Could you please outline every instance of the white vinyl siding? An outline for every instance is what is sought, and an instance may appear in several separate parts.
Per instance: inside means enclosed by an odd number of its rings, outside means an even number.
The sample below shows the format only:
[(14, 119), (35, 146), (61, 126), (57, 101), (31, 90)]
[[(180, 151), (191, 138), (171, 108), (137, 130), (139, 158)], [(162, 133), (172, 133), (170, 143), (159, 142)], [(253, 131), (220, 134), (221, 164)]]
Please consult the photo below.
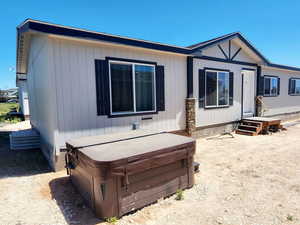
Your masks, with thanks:
[(294, 71), (289, 71), (270, 68), (269, 67), (265, 68), (263, 66), (262, 70), (262, 74), (266, 74), (278, 77), (280, 78), (280, 95), (274, 98), (272, 97), (263, 97), (263, 102), (265, 106), (266, 110), (264, 113), (265, 116), (273, 116), (281, 114), (297, 112), (300, 112), (300, 96), (294, 96), (289, 94), (289, 84), (290, 78), (293, 78), (300, 79), (300, 72)]
[[(233, 105), (229, 107), (214, 108), (210, 109), (206, 108), (199, 108), (198, 101), (196, 101), (196, 127), (200, 127), (219, 124), (223, 123), (227, 123), (240, 120), (241, 118), (241, 113), (242, 79), (241, 73), (243, 68), (256, 69), (256, 67), (247, 66), (243, 65), (226, 63), (200, 59), (194, 59), (194, 94), (197, 100), (199, 96), (198, 78), (199, 79), (198, 73), (199, 69), (210, 68), (214, 68), (226, 71), (227, 70), (234, 73), (233, 80), (234, 85), (233, 86)], [(256, 84), (256, 75), (254, 81)], [(255, 88), (254, 92), (255, 94), (256, 90)]]
[[(52, 62), (51, 67), (56, 69), (52, 74), (56, 81), (57, 117), (59, 128), (59, 133), (58, 140), (59, 146), (64, 147), (66, 140), (78, 137), (127, 131), (132, 129), (134, 123), (138, 123), (141, 129), (160, 131), (173, 131), (185, 129), (185, 110), (186, 86), (186, 57), (174, 54), (161, 53), (161, 52), (123, 46), (104, 43), (92, 43), (81, 41), (77, 41), (51, 37), (49, 40), (49, 49), (52, 53)], [(112, 118), (97, 115), (95, 74), (95, 59), (105, 59), (105, 57), (110, 57), (155, 62), (159, 65), (163, 65), (165, 72), (165, 111), (161, 111), (156, 114), (144, 116), (140, 115), (135, 115)]]
[(50, 48), (49, 41), (45, 36), (39, 35), (32, 36), (31, 46), (29, 54), (28, 69), (27, 76), (28, 94), (30, 110), (30, 120), (32, 125), (40, 132), (41, 138), (42, 149), (48, 159), (54, 158), (55, 154), (59, 154), (56, 143), (56, 139), (58, 135), (57, 119), (56, 92), (54, 72), (52, 53)]

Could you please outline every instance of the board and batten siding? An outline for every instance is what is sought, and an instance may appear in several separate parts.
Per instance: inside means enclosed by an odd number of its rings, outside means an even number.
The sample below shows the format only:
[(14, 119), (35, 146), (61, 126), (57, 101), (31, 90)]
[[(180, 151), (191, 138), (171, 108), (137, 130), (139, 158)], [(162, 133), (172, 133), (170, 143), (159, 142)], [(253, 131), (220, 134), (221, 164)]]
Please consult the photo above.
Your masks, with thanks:
[[(163, 131), (173, 131), (185, 129), (185, 112), (186, 84), (186, 58), (183, 56), (158, 52), (123, 46), (118, 46), (111, 44), (87, 42), (50, 37), (48, 46), (50, 54), (51, 73), (54, 78), (56, 95), (58, 129), (59, 131), (57, 142), (60, 148), (64, 147), (67, 140), (78, 137), (104, 134), (131, 130), (133, 123), (139, 122), (141, 129), (147, 129)], [(95, 59), (105, 59), (105, 57), (113, 57), (157, 62), (158, 65), (163, 65), (165, 70), (165, 111), (152, 115), (111, 118), (97, 115), (95, 72)], [(146, 120), (142, 120), (142, 118), (153, 118)]]
[[(240, 120), (241, 118), (242, 89), (242, 75), (241, 77), (242, 68), (247, 68), (256, 69), (256, 67), (250, 66), (246, 66), (242, 65), (219, 62), (200, 59), (194, 59), (194, 94), (197, 99), (199, 99), (199, 86), (198, 82), (199, 78), (199, 69), (203, 69), (204, 67), (220, 69), (229, 70), (234, 73), (234, 84), (233, 105), (226, 108), (217, 108), (211, 109), (199, 108), (198, 101), (196, 101), (196, 127), (201, 127), (210, 125), (214, 125), (223, 123), (227, 123)], [(254, 73), (255, 79), (255, 85), (256, 83), (256, 72)]]
[[(230, 54), (229, 51), (229, 41), (225, 41), (225, 42), (219, 44), (222, 49), (227, 56), (228, 58), (230, 55), (231, 59), (234, 55), (234, 60), (237, 61), (252, 63), (256, 63), (250, 56), (246, 54), (245, 50), (235, 43), (234, 40), (232, 40), (230, 46)], [(218, 46), (219, 45), (213, 45), (215, 46), (204, 48), (201, 52), (202, 55), (212, 57), (224, 59), (226, 59), (226, 58)], [(238, 52), (239, 53), (235, 55), (236, 52)], [(241, 50), (238, 49), (242, 48), (241, 49)]]
[(300, 72), (294, 71), (288, 71), (269, 68), (264, 67), (263, 66), (261, 75), (263, 76), (265, 75), (278, 76), (280, 79), (280, 94), (279, 96), (269, 97), (263, 97), (263, 101), (267, 108), (267, 111), (263, 113), (266, 116), (273, 116), (283, 114), (296, 112), (300, 112), (300, 96), (293, 96), (289, 95), (289, 79), (292, 78), (299, 78), (300, 80)]
[[(54, 157), (55, 154), (52, 154), (56, 147), (55, 142), (57, 134), (56, 107), (55, 89), (54, 80), (54, 76), (52, 76), (51, 59), (49, 53), (49, 40), (41, 35), (34, 35), (32, 38), (31, 46), (29, 54), (28, 66), (27, 75), (28, 95), (31, 115), (30, 119), (32, 126), (40, 132), (41, 136), (42, 149), (47, 157), (50, 158)], [(56, 154), (59, 153), (57, 150)]]

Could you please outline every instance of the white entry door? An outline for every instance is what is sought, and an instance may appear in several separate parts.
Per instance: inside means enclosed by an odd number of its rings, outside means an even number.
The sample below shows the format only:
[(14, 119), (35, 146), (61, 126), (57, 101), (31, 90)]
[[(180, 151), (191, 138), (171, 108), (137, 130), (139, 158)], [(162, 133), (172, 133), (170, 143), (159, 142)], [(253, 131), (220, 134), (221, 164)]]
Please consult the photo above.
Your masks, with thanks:
[(255, 104), (255, 71), (250, 71), (244, 70), (242, 71), (243, 79), (243, 118), (250, 117), (254, 116)]

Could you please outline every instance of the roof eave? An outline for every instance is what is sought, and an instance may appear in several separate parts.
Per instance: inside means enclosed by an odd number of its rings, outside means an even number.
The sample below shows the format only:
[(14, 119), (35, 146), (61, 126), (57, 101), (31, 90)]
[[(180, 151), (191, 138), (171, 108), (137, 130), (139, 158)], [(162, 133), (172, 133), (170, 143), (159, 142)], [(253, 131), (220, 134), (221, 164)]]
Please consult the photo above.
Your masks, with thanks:
[(113, 35), (105, 34), (103, 33), (90, 31), (74, 28), (57, 25), (41, 22), (31, 20), (27, 20), (18, 27), (20, 34), (30, 31), (40, 32), (50, 34), (56, 35), (60, 35), (77, 38), (95, 40), (120, 44), (123, 44), (135, 47), (139, 47), (149, 49), (162, 51), (169, 52), (186, 55), (190, 55), (190, 49), (182, 47), (175, 46), (158, 43), (141, 40), (129, 38)]
[(271, 63), (270, 63), (265, 66), (270, 67), (280, 69), (292, 71), (295, 71), (300, 72), (300, 68), (299, 67), (295, 67), (291, 66), (283, 65)]

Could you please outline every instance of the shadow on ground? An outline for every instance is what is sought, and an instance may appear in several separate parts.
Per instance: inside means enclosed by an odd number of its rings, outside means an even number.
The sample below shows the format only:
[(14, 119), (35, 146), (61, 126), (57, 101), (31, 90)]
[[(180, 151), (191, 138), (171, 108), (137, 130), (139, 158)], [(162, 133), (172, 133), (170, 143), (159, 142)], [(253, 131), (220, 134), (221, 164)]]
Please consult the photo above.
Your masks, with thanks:
[(8, 133), (3, 133), (5, 134), (0, 134), (0, 179), (4, 178), (11, 177), (25, 176), (50, 172), (51, 170), (49, 166), (40, 149), (26, 150), (13, 151), (9, 149), (9, 138)]
[(83, 199), (76, 190), (70, 181), (69, 177), (62, 177), (60, 178), (56, 178), (49, 182), (49, 185), (51, 193), (51, 197), (56, 200), (56, 202), (64, 216), (67, 223), (71, 225), (76, 224), (89, 225), (93, 225), (102, 222), (101, 220), (96, 218), (92, 211), (86, 206)]
[[(40, 149), (26, 150), (10, 150), (9, 145), (9, 137), (8, 133), (0, 133), (0, 179), (15, 177), (30, 176), (40, 174), (52, 172), (52, 171)], [(51, 198), (55, 200), (65, 218), (66, 222), (71, 225), (93, 225), (102, 222), (101, 220), (97, 219), (91, 210), (87, 208), (82, 198), (72, 185), (68, 176), (52, 179), (49, 184)]]

